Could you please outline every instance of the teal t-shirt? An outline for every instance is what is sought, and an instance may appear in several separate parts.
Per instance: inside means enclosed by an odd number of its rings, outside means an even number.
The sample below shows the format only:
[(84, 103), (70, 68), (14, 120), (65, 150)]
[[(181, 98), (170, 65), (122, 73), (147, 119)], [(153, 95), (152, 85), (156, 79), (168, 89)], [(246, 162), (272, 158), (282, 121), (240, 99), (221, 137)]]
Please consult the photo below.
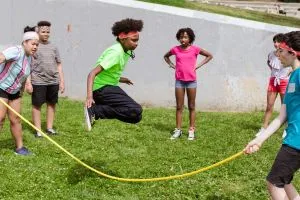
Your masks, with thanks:
[(283, 141), (283, 144), (285, 144), (293, 148), (300, 150), (300, 68), (297, 68), (290, 76), (289, 82), (286, 91), (284, 99), (284, 104), (286, 104), (286, 108), (287, 120), (288, 125), (286, 129), (287, 134)]
[(104, 70), (102, 71), (95, 77), (93, 85), (93, 91), (94, 91), (103, 87), (107, 85), (117, 86), (119, 84), (119, 80), (127, 62), (130, 56), (130, 53), (126, 53), (123, 48), (121, 44), (118, 42), (117, 43), (113, 45), (106, 49), (98, 59), (95, 66), (102, 66)]

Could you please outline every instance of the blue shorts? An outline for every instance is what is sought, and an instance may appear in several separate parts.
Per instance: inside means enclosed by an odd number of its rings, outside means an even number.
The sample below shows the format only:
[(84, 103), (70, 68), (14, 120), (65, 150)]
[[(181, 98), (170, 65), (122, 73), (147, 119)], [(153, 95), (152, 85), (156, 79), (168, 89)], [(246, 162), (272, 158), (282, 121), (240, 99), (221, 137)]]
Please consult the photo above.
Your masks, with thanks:
[(197, 83), (196, 79), (195, 81), (186, 81), (176, 80), (175, 84), (175, 88), (197, 88)]

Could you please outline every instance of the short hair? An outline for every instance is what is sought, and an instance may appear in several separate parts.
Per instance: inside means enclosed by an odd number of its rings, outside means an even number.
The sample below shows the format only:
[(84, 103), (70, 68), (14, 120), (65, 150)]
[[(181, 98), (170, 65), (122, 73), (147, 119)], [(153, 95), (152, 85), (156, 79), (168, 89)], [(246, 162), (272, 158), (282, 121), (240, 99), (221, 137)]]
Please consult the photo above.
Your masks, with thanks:
[(29, 32), (35, 32), (36, 27), (35, 26), (31, 27), (30, 26), (26, 26), (24, 29), (24, 33)]
[(128, 33), (132, 31), (138, 31), (138, 32), (142, 31), (143, 27), (143, 21), (141, 20), (137, 20), (129, 18), (119, 21), (114, 23), (111, 29), (114, 36), (118, 36), (119, 34), (123, 32), (127, 34)]
[(282, 42), (286, 39), (285, 38), (284, 34), (280, 33), (278, 34), (277, 34), (273, 37), (273, 41), (274, 43), (277, 42), (281, 43)]
[[(290, 47), (294, 50), (298, 52), (300, 52), (300, 31), (294, 31), (284, 34), (285, 38), (285, 41), (284, 42)], [(298, 60), (300, 60), (300, 56), (297, 56)]]
[(48, 21), (40, 21), (36, 24), (40, 27), (41, 26), (46, 26), (50, 27), (51, 25), (52, 24)]
[(178, 30), (176, 34), (176, 39), (179, 40), (180, 40), (180, 36), (186, 32), (189, 37), (189, 41), (190, 40), (189, 42), (192, 44), (193, 43), (195, 39), (195, 35), (193, 30), (190, 28), (182, 28)]

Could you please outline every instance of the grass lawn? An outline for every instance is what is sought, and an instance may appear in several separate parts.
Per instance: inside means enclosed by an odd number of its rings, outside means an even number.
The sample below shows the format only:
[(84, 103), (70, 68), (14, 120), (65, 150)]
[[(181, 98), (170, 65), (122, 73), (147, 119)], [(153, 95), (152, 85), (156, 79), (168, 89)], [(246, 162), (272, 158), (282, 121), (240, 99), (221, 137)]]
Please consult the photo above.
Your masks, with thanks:
[[(174, 127), (175, 118), (174, 109), (156, 108), (145, 108), (142, 122), (137, 125), (126, 124), (115, 120), (105, 120), (97, 121), (92, 131), (88, 133), (84, 130), (83, 123), (82, 102), (72, 101), (62, 98), (59, 102), (55, 127), (61, 134), (51, 137), (76, 156), (88, 164), (106, 173), (119, 177), (144, 178), (165, 176), (189, 172), (210, 165), (242, 150), (244, 146), (254, 135), (259, 128), (263, 113), (259, 112), (251, 113), (197, 113), (197, 140), (188, 142), (186, 134), (176, 141), (169, 140), (170, 132)], [(265, 143), (261, 151), (254, 155), (241, 157), (225, 165), (188, 178), (161, 182), (137, 183), (126, 183), (104, 178), (82, 167), (47, 140), (34, 138), (32, 129), (24, 124), (24, 138), (26, 146), (36, 155), (25, 157), (13, 155), (13, 145), (7, 121), (0, 137), (0, 199), (10, 200), (55, 199), (71, 200), (80, 199), (124, 200), (183, 199), (234, 200), (249, 199), (264, 200), (268, 198), (264, 180), (270, 168), (276, 153), (280, 146), (282, 129)], [(30, 99), (26, 96), (23, 103), (23, 114), (28, 120), (31, 116)], [(300, 180), (298, 174), (293, 181), (299, 190)], [(186, 133), (187, 127), (187, 112), (185, 112), (185, 123), (184, 129)]]
[(203, 3), (196, 2), (192, 2), (185, 0), (139, 0), (141, 1), (161, 4), (185, 8), (197, 10), (213, 13), (224, 15), (251, 20), (267, 23), (286, 26), (295, 27), (300, 27), (300, 19), (292, 17), (280, 16), (281, 15), (270, 14), (262, 12), (248, 10), (223, 6), (212, 5)]

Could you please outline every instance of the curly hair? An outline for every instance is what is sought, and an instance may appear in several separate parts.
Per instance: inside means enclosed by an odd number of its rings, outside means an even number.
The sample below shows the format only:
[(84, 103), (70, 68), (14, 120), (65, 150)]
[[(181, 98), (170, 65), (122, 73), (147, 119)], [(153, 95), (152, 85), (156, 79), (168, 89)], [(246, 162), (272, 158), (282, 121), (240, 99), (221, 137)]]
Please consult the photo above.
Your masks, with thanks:
[[(300, 52), (300, 31), (294, 31), (284, 34), (285, 38), (285, 43), (294, 50), (298, 52)], [(298, 60), (300, 60), (300, 56), (297, 56)]]
[(114, 23), (111, 29), (112, 30), (112, 34), (117, 37), (119, 34), (123, 32), (127, 34), (128, 33), (132, 31), (136, 31), (141, 32), (143, 28), (143, 21), (141, 20), (137, 20), (129, 18), (119, 21)]
[(31, 27), (30, 26), (26, 26), (23, 31), (25, 32), (23, 33), (30, 32), (35, 32), (36, 27), (35, 26)]
[(52, 24), (48, 21), (40, 21), (37, 23), (37, 27), (38, 25), (39, 27), (42, 26), (46, 26), (50, 27), (51, 25)]
[(176, 34), (176, 39), (179, 40), (180, 40), (181, 35), (185, 33), (187, 33), (187, 34), (189, 37), (189, 42), (192, 44), (193, 43), (195, 39), (195, 35), (193, 30), (190, 28), (181, 28), (181, 30), (180, 28)]
[(284, 34), (280, 33), (278, 34), (277, 34), (273, 37), (273, 41), (274, 43), (277, 42), (281, 43), (282, 42), (286, 39), (285, 38)]

